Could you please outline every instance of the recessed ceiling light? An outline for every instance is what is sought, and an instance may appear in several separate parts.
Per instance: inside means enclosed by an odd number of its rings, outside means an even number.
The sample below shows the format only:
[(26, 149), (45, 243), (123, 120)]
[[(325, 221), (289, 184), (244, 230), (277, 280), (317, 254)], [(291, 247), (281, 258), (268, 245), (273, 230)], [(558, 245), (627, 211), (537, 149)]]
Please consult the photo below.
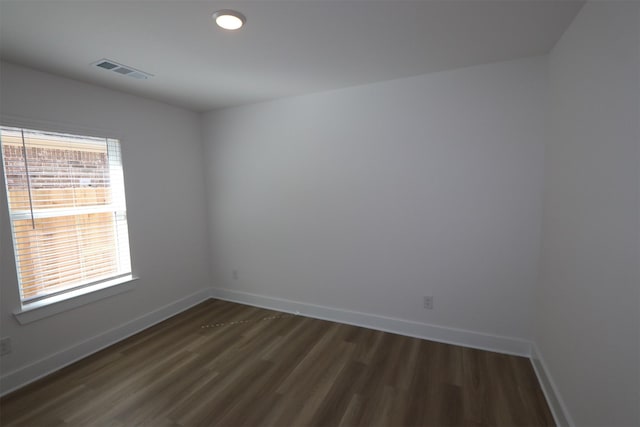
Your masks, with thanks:
[(233, 10), (221, 10), (214, 13), (213, 17), (217, 25), (222, 28), (226, 30), (238, 30), (243, 26), (246, 21), (245, 15)]

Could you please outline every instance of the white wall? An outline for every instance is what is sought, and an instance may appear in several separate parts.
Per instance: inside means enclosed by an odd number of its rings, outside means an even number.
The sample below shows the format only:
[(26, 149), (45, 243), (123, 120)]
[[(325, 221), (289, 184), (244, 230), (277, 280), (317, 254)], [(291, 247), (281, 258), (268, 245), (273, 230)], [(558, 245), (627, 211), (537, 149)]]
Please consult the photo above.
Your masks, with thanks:
[(11, 336), (13, 343), (13, 353), (2, 358), (3, 389), (38, 372), (38, 368), (17, 376), (7, 384), (6, 377), (41, 359), (49, 358), (62, 351), (63, 355), (54, 357), (55, 363), (37, 365), (44, 368), (65, 361), (65, 351), (81, 344), (83, 351), (93, 349), (85, 341), (209, 287), (207, 227), (201, 138), (197, 114), (155, 102), (8, 64), (2, 62), (0, 70), (1, 115), (46, 122), (59, 129), (90, 129), (105, 130), (122, 138), (122, 144), (130, 237), (134, 274), (140, 277), (135, 290), (23, 326), (18, 325), (12, 314), (19, 306), (13, 251), (3, 182), (0, 231), (1, 255), (0, 316), (2, 337)]
[(550, 55), (551, 119), (550, 136), (545, 156), (546, 160), (541, 278), (537, 308), (535, 340), (569, 414), (576, 425), (623, 426), (640, 425), (639, 364), (640, 211), (639, 122), (640, 72), (639, 63), (640, 13), (638, 3), (596, 2), (586, 4)]
[[(209, 287), (209, 267), (215, 287), (489, 334), (535, 341), (568, 417), (578, 425), (639, 425), (640, 183), (640, 6), (636, 3), (588, 3), (549, 56), (498, 63), (211, 112), (202, 116), (180, 109), (9, 64), (1, 63), (0, 110), (3, 117), (21, 117), (64, 129), (108, 130), (122, 138), (134, 272), (140, 277), (135, 290), (21, 327), (11, 314), (19, 305), (5, 195), (0, 204), (0, 334), (13, 338), (13, 353), (1, 359), (3, 379), (50, 357), (58, 362), (70, 347), (91, 350), (93, 339), (161, 309)], [(435, 295), (435, 311), (422, 309), (422, 295)], [(202, 171), (202, 157), (206, 164), (207, 188)]]
[[(527, 339), (532, 337), (532, 303), (537, 274), (541, 209), (545, 110), (547, 104), (546, 57), (541, 57), (468, 68), (210, 112), (202, 117), (207, 165), (214, 286), (232, 290), (497, 335)], [(423, 295), (435, 296), (435, 309), (427, 312), (422, 305)], [(233, 279), (233, 269), (238, 270), (238, 280)]]

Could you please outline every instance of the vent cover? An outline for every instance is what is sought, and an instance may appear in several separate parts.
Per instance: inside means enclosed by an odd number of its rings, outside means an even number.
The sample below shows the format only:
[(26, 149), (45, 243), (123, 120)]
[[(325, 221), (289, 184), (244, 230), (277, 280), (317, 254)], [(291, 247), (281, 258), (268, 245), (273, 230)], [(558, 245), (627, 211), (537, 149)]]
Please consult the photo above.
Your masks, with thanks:
[(123, 65), (114, 61), (107, 59), (102, 59), (92, 64), (97, 67), (136, 79), (147, 79), (154, 76), (152, 74), (137, 70), (132, 67)]

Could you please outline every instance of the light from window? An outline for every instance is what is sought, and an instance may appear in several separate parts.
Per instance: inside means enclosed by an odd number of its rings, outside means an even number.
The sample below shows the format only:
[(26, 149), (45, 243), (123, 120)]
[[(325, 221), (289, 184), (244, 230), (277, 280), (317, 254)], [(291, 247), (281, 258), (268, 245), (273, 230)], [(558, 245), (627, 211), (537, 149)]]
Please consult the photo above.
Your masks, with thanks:
[(0, 138), (9, 210), (21, 297), (23, 305), (76, 289), (131, 274), (131, 267), (122, 162), (120, 144), (116, 139), (98, 138), (7, 127), (0, 127)]

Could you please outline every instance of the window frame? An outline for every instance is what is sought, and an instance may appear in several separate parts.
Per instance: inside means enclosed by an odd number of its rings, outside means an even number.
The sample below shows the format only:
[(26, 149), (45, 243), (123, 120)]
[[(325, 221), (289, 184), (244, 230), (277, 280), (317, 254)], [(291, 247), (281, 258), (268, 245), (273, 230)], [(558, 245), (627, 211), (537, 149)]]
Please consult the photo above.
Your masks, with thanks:
[[(134, 265), (133, 246), (129, 215), (127, 216), (129, 247), (129, 254), (131, 265), (131, 273), (93, 283), (83, 285), (29, 302), (25, 303), (22, 300), (18, 275), (14, 236), (12, 228), (12, 217), (7, 196), (7, 186), (3, 162), (0, 184), (4, 187), (1, 191), (5, 193), (6, 206), (2, 203), (0, 207), (3, 211), (0, 217), (2, 221), (0, 227), (10, 235), (11, 249), (6, 251), (3, 256), (7, 265), (11, 264), (13, 268), (11, 272), (7, 272), (7, 277), (11, 276), (15, 290), (13, 314), (18, 322), (23, 325), (107, 298), (134, 290), (138, 279)], [(126, 145), (122, 136), (118, 131), (37, 120), (16, 116), (10, 116), (2, 114), (0, 118), (0, 126), (37, 130), (44, 132), (58, 133), (118, 140), (120, 147), (123, 179), (126, 184), (124, 152)], [(6, 220), (2, 219), (6, 214)], [(129, 208), (127, 203), (127, 213)]]

